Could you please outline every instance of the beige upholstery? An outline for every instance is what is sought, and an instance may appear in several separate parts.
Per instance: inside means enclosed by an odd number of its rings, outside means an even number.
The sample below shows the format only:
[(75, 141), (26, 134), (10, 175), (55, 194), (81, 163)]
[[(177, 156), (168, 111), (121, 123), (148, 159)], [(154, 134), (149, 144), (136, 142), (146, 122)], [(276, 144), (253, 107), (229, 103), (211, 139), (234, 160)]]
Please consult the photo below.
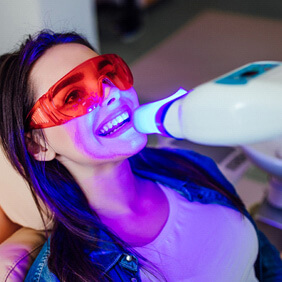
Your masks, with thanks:
[(45, 231), (38, 231), (28, 228), (22, 228), (17, 231), (0, 245), (0, 281), (17, 282), (23, 282), (29, 268), (39, 252), (45, 241)]
[[(10, 220), (22, 226), (39, 230), (43, 230), (44, 226), (41, 218), (31, 194), (31, 192), (22, 178), (12, 167), (8, 161), (5, 157), (1, 149), (0, 150), (0, 205)], [(47, 220), (47, 224), (49, 222), (48, 228), (50, 228), (50, 220)]]

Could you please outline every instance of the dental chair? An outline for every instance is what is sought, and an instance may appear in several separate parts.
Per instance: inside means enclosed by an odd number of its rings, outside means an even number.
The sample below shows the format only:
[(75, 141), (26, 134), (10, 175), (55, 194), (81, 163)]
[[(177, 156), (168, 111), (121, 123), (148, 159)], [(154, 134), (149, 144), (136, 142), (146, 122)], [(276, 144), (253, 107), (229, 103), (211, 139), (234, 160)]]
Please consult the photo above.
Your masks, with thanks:
[[(45, 243), (47, 234), (46, 234), (43, 222), (30, 191), (26, 184), (19, 174), (18, 175), (6, 159), (2, 151), (0, 149), (0, 206), (11, 221), (21, 226), (21, 227), (8, 238), (0, 244), (0, 282), (4, 281), (13, 282), (22, 282), (27, 274), (29, 269), (44, 243)], [(47, 217), (44, 212), (44, 221), (45, 219), (47, 229), (52, 229), (52, 220)]]

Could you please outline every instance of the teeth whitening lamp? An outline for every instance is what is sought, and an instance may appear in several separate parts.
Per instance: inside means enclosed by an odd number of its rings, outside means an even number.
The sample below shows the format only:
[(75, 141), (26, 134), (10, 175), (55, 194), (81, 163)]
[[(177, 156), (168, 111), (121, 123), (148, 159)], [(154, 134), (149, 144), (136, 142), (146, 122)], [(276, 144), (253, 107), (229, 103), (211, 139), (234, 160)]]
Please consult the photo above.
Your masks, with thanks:
[(269, 188), (267, 199), (271, 206), (266, 203), (262, 205), (258, 214), (267, 222), (282, 229), (282, 137), (282, 62), (263, 61), (249, 64), (235, 70), (209, 82), (203, 84), (190, 91), (180, 88), (175, 94), (162, 100), (143, 105), (134, 112), (134, 122), (136, 129), (140, 132), (148, 134), (155, 133), (180, 139), (186, 139), (193, 142), (205, 145), (228, 146), (241, 146), (243, 150), (254, 163), (270, 175)]
[(222, 145), (232, 146), (255, 143), (275, 138), (282, 135), (282, 62), (263, 61), (249, 64), (239, 68), (216, 79), (199, 86), (190, 91), (181, 88), (173, 95), (165, 99), (140, 106), (134, 113), (134, 122), (136, 130), (143, 133), (150, 134), (155, 133), (180, 139), (186, 139), (193, 142), (208, 145)]

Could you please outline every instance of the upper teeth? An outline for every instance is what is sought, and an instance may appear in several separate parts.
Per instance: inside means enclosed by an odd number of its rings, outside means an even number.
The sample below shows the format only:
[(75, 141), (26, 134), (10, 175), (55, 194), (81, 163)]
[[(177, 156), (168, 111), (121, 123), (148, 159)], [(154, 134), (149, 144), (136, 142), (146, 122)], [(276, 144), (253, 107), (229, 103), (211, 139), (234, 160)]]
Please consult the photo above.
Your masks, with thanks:
[(108, 132), (109, 130), (113, 128), (113, 126), (119, 125), (121, 123), (125, 120), (129, 118), (129, 116), (128, 112), (125, 112), (123, 113), (112, 120), (105, 124), (101, 130), (100, 130), (103, 134)]

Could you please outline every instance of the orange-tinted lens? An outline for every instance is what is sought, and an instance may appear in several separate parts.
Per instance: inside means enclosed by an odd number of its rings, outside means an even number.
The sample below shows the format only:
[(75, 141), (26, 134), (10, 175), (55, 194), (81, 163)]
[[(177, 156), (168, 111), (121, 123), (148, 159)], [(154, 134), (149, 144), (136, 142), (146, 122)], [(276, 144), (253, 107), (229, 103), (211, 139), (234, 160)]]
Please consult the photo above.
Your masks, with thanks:
[(126, 64), (122, 60), (122, 59), (115, 55), (105, 55), (103, 56), (95, 57), (81, 64), (69, 73), (53, 86), (50, 97), (55, 108), (61, 113), (70, 117), (77, 117), (87, 113), (97, 106), (103, 96), (102, 85), (103, 80), (109, 81), (121, 90), (126, 90), (132, 87), (133, 79), (130, 71)]

